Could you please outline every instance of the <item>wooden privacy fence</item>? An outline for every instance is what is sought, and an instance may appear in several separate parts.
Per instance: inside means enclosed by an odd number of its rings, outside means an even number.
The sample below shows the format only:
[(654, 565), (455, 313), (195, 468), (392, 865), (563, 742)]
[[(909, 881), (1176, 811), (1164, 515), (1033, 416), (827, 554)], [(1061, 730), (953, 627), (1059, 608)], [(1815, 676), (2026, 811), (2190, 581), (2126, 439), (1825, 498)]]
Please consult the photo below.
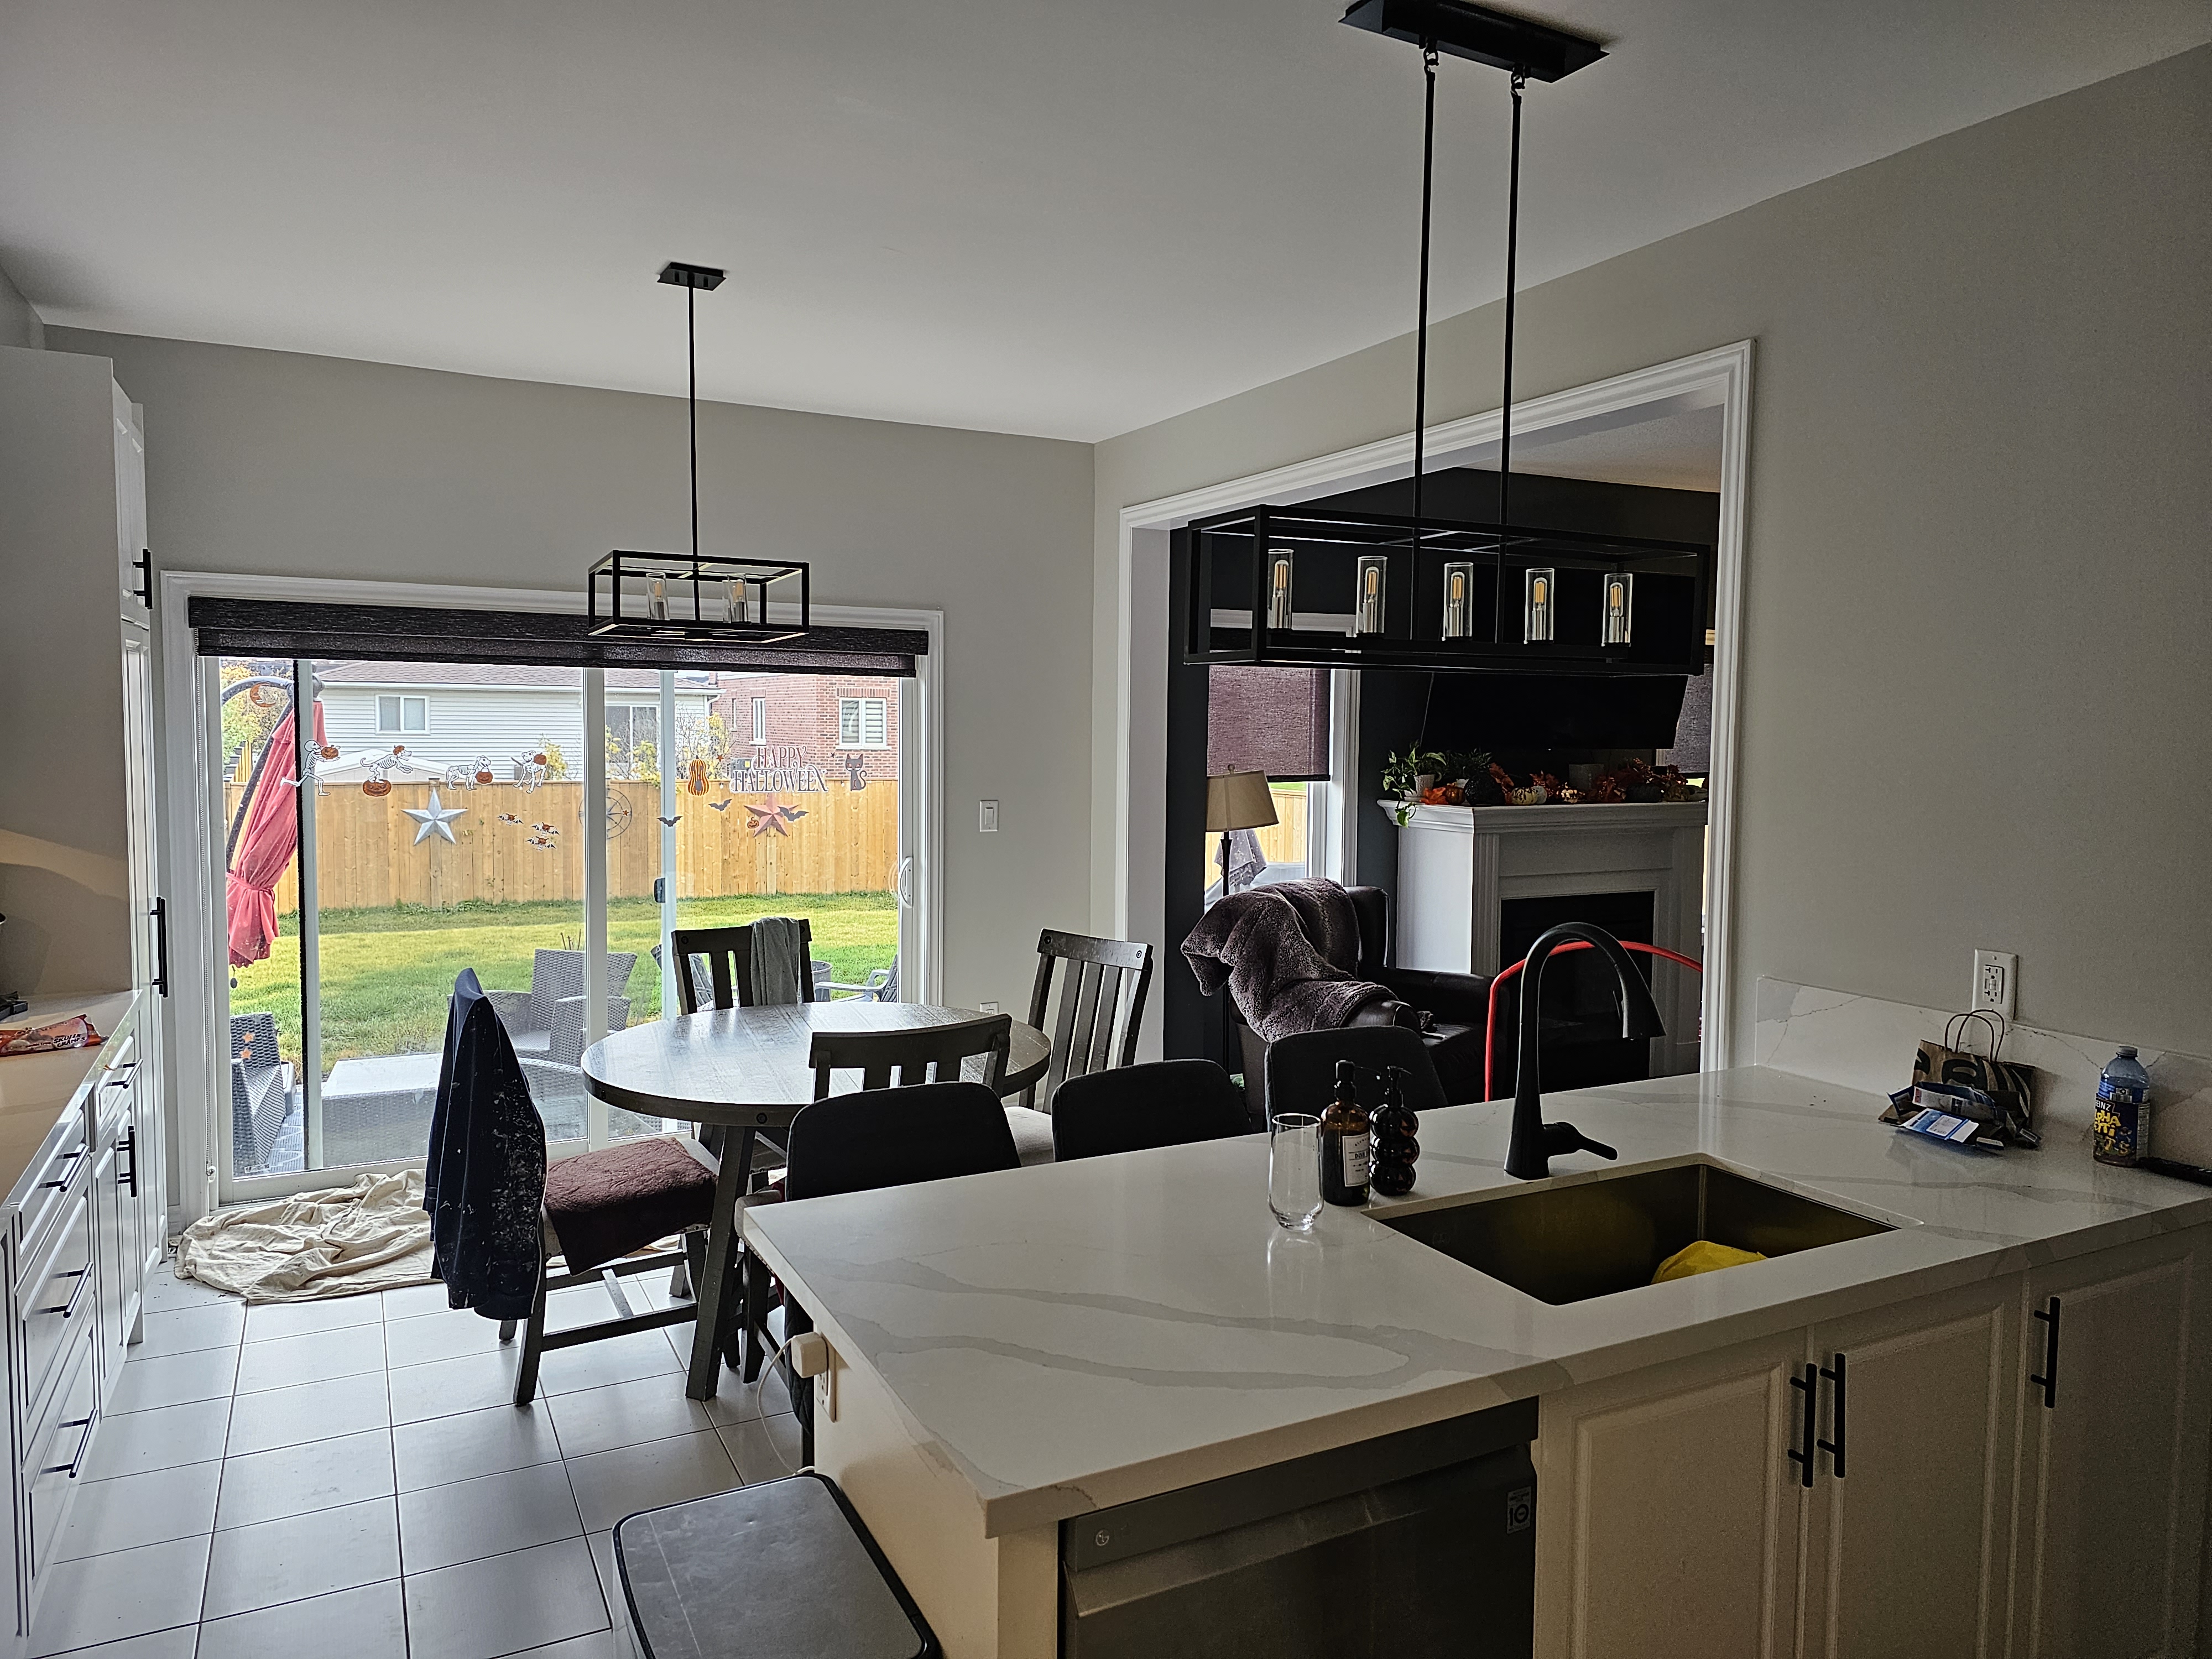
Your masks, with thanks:
[[(584, 897), (580, 781), (555, 781), (529, 792), (507, 782), (466, 789), (396, 781), (385, 797), (365, 796), (358, 784), (334, 784), (315, 801), (319, 896), (323, 909), (546, 901), (580, 902)], [(836, 781), (823, 792), (768, 795), (678, 794), (676, 866), (678, 897), (888, 890), (896, 884), (899, 830), (896, 783), (877, 780), (858, 792)], [(629, 802), (628, 823), (607, 842), (611, 896), (649, 898), (659, 865), (659, 785), (651, 781), (611, 781), (610, 817), (619, 822), (618, 799)], [(462, 812), (449, 823), (456, 840), (449, 844), (434, 832), (416, 843), (416, 823), (404, 811), (425, 807), (434, 786), (445, 807)], [(279, 912), (297, 909), (296, 858), (276, 890)], [(781, 819), (786, 834), (755, 829), (770, 812), (803, 814)], [(227, 813), (234, 817), (245, 786), (227, 786)]]

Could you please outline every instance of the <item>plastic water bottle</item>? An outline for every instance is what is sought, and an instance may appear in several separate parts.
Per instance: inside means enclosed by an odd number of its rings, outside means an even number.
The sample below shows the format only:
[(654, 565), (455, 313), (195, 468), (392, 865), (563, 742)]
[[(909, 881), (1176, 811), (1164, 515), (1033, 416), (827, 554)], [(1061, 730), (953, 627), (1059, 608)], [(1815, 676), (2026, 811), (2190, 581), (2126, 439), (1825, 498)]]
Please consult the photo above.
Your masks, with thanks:
[(2151, 1120), (2148, 1078), (2132, 1046), (2123, 1046), (2103, 1070), (2099, 1085), (2094, 1133), (2094, 1156), (2098, 1162), (2131, 1166), (2149, 1154)]

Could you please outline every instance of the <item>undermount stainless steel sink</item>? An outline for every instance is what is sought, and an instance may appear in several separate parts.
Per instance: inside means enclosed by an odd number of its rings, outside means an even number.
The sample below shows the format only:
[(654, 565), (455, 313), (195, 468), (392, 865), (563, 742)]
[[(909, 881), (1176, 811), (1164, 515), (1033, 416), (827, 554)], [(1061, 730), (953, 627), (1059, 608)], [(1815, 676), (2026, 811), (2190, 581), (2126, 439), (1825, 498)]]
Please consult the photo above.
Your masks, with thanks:
[(1891, 1225), (1700, 1160), (1558, 1184), (1475, 1194), (1456, 1203), (1405, 1214), (1376, 1213), (1376, 1220), (1548, 1304), (1565, 1304), (1648, 1285), (1659, 1264), (1677, 1250), (1700, 1238), (1774, 1257), (1886, 1232)]

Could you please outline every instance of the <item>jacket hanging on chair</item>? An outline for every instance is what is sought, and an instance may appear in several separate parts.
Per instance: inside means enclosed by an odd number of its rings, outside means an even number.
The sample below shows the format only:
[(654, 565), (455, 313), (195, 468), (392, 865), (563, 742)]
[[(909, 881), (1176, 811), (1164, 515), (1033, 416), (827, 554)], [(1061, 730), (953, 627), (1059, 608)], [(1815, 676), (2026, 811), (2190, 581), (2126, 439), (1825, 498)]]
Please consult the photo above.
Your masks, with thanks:
[(546, 1170), (545, 1132), (510, 1040), (472, 970), (464, 970), (455, 981), (426, 1163), (424, 1208), (431, 1218), (434, 1276), (447, 1285), (452, 1308), (472, 1307), (484, 1317), (501, 1320), (527, 1318), (532, 1310), (544, 1257), (542, 1215)]

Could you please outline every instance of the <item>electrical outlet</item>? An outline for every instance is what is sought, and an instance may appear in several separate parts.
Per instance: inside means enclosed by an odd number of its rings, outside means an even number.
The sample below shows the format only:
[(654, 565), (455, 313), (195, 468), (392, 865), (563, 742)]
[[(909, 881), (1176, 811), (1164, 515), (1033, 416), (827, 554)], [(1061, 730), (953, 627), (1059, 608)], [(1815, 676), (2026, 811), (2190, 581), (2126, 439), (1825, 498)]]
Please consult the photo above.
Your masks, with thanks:
[(2008, 1021), (2014, 1018), (2015, 988), (2019, 958), (2015, 953), (1977, 949), (1973, 957), (1973, 975), (1969, 1007), (1995, 1012)]
[(978, 829), (980, 833), (995, 833), (999, 828), (999, 802), (994, 799), (978, 801)]
[(978, 1012), (986, 1014), (997, 1014), (1001, 1012), (1000, 1004), (994, 1000), (978, 1003)]

